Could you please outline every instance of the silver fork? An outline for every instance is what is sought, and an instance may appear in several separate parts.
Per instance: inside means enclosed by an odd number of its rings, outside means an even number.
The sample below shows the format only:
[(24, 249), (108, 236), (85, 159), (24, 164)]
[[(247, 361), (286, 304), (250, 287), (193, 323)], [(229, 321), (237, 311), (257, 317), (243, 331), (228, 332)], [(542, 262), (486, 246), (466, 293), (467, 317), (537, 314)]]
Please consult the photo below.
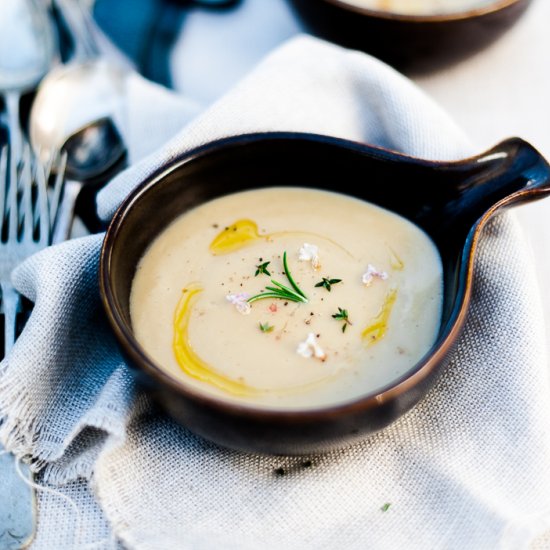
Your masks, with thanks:
[[(44, 168), (32, 154), (28, 143), (24, 148), (20, 162), (8, 162), (9, 151), (7, 146), (0, 150), (0, 282), (5, 328), (5, 356), (10, 351), (16, 338), (17, 314), (20, 309), (20, 297), (11, 282), (11, 274), (14, 268), (28, 257), (50, 244), (63, 184), (65, 159), (61, 159), (57, 164), (52, 161)], [(26, 548), (33, 538), (36, 525), (36, 499), (31, 485), (32, 475), (29, 465), (22, 463), (18, 466), (24, 479), (18, 478), (14, 457), (4, 451), (0, 444), (0, 534), (0, 549)], [(48, 201), (47, 184), (53, 166), (57, 172), (55, 182)]]
[(46, 176), (41, 166), (32, 159), (30, 148), (27, 144), (23, 151), (19, 173), (12, 162), (8, 171), (8, 148), (4, 147), (0, 154), (0, 283), (5, 326), (5, 355), (9, 352), (15, 342), (17, 314), (20, 308), (20, 296), (11, 283), (11, 274), (14, 268), (29, 256), (46, 247), (49, 243), (51, 232)]

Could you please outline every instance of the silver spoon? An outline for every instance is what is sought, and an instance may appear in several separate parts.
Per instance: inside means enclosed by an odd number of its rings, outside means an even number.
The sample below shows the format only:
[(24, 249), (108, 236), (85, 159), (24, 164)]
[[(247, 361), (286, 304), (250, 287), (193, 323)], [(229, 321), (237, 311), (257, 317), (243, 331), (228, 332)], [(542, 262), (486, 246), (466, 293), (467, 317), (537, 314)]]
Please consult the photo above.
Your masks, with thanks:
[[(65, 173), (67, 177), (58, 217), (55, 224), (53, 242), (61, 242), (69, 238), (74, 218), (75, 208), (78, 199), (82, 192), (89, 191), (85, 197), (89, 203), (93, 203), (97, 192), (108, 180), (126, 166), (126, 146), (111, 118), (105, 117), (87, 125), (79, 130), (69, 137), (61, 149), (66, 159)], [(95, 211), (95, 204), (87, 204), (84, 214), (89, 229), (99, 229), (98, 221)]]
[(42, 81), (39, 87), (31, 110), (29, 130), (31, 144), (44, 164), (57, 155), (68, 138), (86, 125), (105, 117), (110, 118), (118, 128), (124, 127), (124, 100), (126, 92), (126, 69), (107, 60), (100, 58), (83, 62), (77, 61), (55, 67)]
[(19, 102), (22, 94), (34, 88), (54, 63), (57, 55), (57, 47), (53, 23), (44, 5), (38, 0), (2, 0), (2, 7), (0, 11), (0, 92), (4, 95), (8, 119), (9, 136), (11, 148), (11, 173), (21, 157), (23, 138), (19, 120)]
[[(64, 196), (60, 206), (58, 228), (54, 233), (54, 243), (67, 238), (70, 231), (76, 200), (83, 186), (74, 182), (96, 179), (98, 174), (107, 172), (111, 165), (108, 154), (119, 155), (120, 150), (126, 150), (117, 128), (123, 126), (124, 103), (127, 69), (102, 58), (85, 61), (76, 61), (55, 68), (44, 78), (37, 92), (30, 116), (30, 137), (32, 145), (44, 164), (56, 157), (64, 147), (67, 152), (67, 180)], [(78, 164), (85, 165), (80, 159), (93, 156), (98, 165), (94, 169), (97, 173), (94, 179), (70, 169)], [(93, 128), (85, 129), (91, 123)], [(65, 143), (71, 137), (70, 144)]]

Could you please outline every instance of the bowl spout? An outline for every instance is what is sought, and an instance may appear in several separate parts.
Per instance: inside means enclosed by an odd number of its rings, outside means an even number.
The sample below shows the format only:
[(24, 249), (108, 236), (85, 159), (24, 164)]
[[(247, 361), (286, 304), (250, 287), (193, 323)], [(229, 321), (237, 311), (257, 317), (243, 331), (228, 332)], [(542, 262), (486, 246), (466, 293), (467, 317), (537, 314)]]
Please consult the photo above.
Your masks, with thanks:
[(451, 169), (461, 175), (449, 189), (445, 203), (440, 205), (437, 214), (433, 211), (428, 214), (437, 218), (437, 226), (447, 226), (458, 224), (472, 226), (482, 217), (486, 220), (502, 208), (516, 205), (545, 197), (550, 194), (550, 166), (538, 151), (528, 143), (518, 138), (512, 138), (501, 143), (483, 154), (455, 164)]

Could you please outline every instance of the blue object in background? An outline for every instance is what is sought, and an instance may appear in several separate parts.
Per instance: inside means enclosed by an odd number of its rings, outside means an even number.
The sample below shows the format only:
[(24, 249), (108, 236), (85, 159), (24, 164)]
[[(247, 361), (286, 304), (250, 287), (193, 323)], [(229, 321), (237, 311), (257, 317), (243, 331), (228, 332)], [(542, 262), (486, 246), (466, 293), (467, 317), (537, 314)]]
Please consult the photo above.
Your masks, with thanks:
[(238, 4), (240, 0), (95, 0), (94, 16), (99, 25), (107, 35), (134, 63), (144, 77), (172, 88), (169, 62), (170, 52), (180, 32), (186, 14), (189, 9), (201, 8), (210, 9), (229, 8)]

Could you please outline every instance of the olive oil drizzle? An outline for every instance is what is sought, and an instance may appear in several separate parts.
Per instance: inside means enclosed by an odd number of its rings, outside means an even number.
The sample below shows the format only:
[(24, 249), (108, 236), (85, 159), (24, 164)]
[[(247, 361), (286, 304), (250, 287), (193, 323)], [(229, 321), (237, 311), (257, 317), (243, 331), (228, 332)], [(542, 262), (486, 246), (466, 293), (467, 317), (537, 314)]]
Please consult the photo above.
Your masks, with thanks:
[(203, 289), (195, 283), (185, 288), (175, 311), (173, 348), (176, 359), (181, 369), (188, 375), (195, 379), (212, 385), (222, 390), (238, 396), (250, 396), (257, 395), (260, 391), (245, 384), (231, 379), (215, 372), (207, 363), (198, 356), (189, 343), (189, 323), (193, 306)]
[(377, 342), (385, 336), (388, 328), (388, 324), (397, 296), (397, 289), (393, 289), (388, 292), (385, 298), (384, 302), (378, 314), (374, 319), (372, 323), (364, 329), (361, 335), (362, 339), (366, 341), (368, 346)]
[(351, 258), (355, 258), (352, 254), (340, 244), (326, 237), (314, 233), (302, 231), (285, 231), (262, 235), (259, 231), (257, 223), (249, 219), (241, 219), (226, 227), (213, 239), (209, 247), (210, 252), (215, 256), (228, 254), (234, 252), (259, 240), (271, 241), (275, 238), (287, 235), (303, 236), (305, 238), (312, 238), (324, 240), (339, 248)]
[(257, 224), (253, 221), (248, 219), (243, 219), (237, 221), (220, 232), (212, 241), (209, 248), (214, 255), (220, 255), (233, 252), (260, 239), (268, 239), (269, 235), (260, 236)]

